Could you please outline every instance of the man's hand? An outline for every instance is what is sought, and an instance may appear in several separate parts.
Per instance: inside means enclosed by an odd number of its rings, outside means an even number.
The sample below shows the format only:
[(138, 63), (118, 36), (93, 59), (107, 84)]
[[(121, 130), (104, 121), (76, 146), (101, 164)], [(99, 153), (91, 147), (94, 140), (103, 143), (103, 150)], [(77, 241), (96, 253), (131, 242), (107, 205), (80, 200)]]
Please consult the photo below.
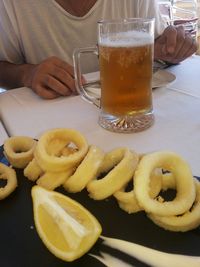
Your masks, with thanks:
[(165, 30), (162, 35), (155, 40), (154, 53), (154, 60), (158, 59), (169, 62), (175, 64), (176, 64), (184, 60), (188, 57), (195, 53), (197, 50), (197, 44), (196, 42), (189, 33), (185, 33), (183, 26), (168, 26)]
[(36, 65), (29, 65), (25, 74), (24, 82), (24, 86), (30, 87), (34, 92), (43, 98), (52, 99), (61, 96), (68, 96), (72, 94), (76, 94), (75, 84), (74, 79), (74, 72), (72, 66), (56, 57), (51, 57)]

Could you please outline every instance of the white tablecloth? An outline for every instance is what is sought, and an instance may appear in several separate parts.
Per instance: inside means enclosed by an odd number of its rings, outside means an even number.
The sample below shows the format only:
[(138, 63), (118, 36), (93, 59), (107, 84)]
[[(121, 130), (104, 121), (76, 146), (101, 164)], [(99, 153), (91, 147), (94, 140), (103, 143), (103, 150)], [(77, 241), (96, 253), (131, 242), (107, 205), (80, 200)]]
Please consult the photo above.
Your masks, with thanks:
[(4, 127), (2, 123), (1, 122), (0, 120), (0, 144), (1, 146), (4, 142), (8, 137), (8, 136)]
[(170, 72), (171, 72), (176, 75), (176, 79), (169, 87), (174, 90), (180, 91), (183, 93), (195, 96), (196, 97), (200, 98), (200, 56), (192, 56), (192, 57), (186, 60), (182, 63), (181, 64), (170, 67)]
[(107, 151), (116, 147), (125, 146), (134, 149), (138, 152), (143, 153), (158, 150), (168, 150), (177, 152), (185, 158), (191, 166), (194, 175), (200, 175), (200, 99), (199, 86), (197, 82), (199, 78), (200, 68), (200, 57), (197, 56), (190, 59), (177, 66), (172, 67), (171, 71), (177, 76), (176, 81), (166, 87), (158, 88), (153, 91), (155, 117), (156, 119), (155, 124), (150, 128), (143, 132), (131, 134), (118, 134), (107, 131), (101, 128), (97, 123), (99, 111), (96, 107), (82, 100), (80, 96), (56, 99), (54, 100), (43, 100), (27, 88), (14, 89), (0, 95), (0, 117), (10, 135), (26, 135), (36, 137), (40, 135), (45, 130), (57, 127), (64, 127), (77, 129), (83, 133), (87, 138), (89, 143), (96, 144)]

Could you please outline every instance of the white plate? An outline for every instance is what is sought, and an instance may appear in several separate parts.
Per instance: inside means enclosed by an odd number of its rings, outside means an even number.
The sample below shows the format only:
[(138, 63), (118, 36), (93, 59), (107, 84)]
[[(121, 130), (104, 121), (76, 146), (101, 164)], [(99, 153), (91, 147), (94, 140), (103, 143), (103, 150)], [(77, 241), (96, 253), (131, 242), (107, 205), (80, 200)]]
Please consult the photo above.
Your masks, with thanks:
[(164, 69), (161, 69), (159, 70), (153, 74), (152, 88), (155, 88), (167, 86), (169, 83), (173, 82), (176, 78), (177, 77), (173, 74)]

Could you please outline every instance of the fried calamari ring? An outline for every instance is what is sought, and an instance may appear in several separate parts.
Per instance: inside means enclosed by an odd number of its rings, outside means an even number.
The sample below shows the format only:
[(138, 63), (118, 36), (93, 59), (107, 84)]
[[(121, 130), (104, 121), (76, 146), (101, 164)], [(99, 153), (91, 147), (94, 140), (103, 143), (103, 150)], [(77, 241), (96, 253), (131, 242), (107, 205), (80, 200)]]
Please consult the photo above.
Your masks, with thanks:
[(14, 136), (7, 139), (4, 144), (4, 153), (6, 157), (12, 166), (16, 168), (25, 168), (29, 162), (33, 159), (33, 155), (34, 151), (37, 141), (29, 137), (25, 136)]
[(70, 169), (64, 172), (55, 172), (49, 173), (47, 172), (42, 175), (37, 181), (36, 183), (40, 186), (41, 186), (49, 190), (53, 190), (63, 184), (66, 180), (67, 179), (71, 176), (74, 171), (73, 169)]
[[(138, 212), (142, 210), (143, 210), (143, 208), (139, 206), (137, 199), (135, 195), (134, 189), (128, 192), (125, 192), (125, 190), (126, 186), (120, 190), (115, 193), (114, 194), (113, 196), (117, 199), (119, 206), (121, 209), (129, 213), (129, 214)], [(162, 171), (161, 169), (157, 169), (151, 174), (149, 193), (151, 198), (155, 198), (159, 193), (162, 187), (162, 175), (163, 177)]]
[(69, 147), (64, 147), (61, 152), (61, 155), (65, 156), (69, 156), (69, 155), (73, 154), (79, 150), (77, 148)]
[(70, 177), (66, 181), (63, 185), (66, 190), (70, 192), (79, 192), (83, 190), (90, 181), (96, 177), (98, 169), (102, 162), (104, 157), (104, 152), (99, 148), (93, 145), (92, 146), (91, 145), (87, 154), (81, 163), (77, 168), (74, 174)]
[[(110, 171), (114, 166), (116, 166), (119, 162), (124, 156), (124, 149), (122, 148), (117, 148), (107, 153), (106, 154), (102, 163), (99, 168), (98, 173), (99, 176), (102, 172), (103, 173)], [(135, 153), (134, 151), (133, 153)]]
[(187, 211), (183, 214), (178, 216), (169, 216), (167, 217), (163, 216), (159, 216), (152, 214), (148, 214), (148, 216), (154, 223), (167, 230), (174, 231), (179, 231), (183, 232), (188, 231), (194, 229), (200, 225), (200, 182), (196, 179), (194, 177), (194, 181), (196, 189), (196, 197), (193, 205), (191, 209)]
[(114, 195), (115, 198), (117, 199), (119, 207), (126, 212), (130, 214), (132, 213), (136, 213), (144, 209), (139, 206), (139, 205), (135, 195), (134, 190), (132, 190), (128, 192), (121, 191), (117, 191)]
[[(87, 142), (85, 138), (82, 134), (75, 130), (63, 128), (57, 128), (59, 129), (54, 129), (46, 132), (41, 136), (36, 147), (34, 155), (38, 163), (42, 169), (46, 172), (63, 172), (78, 165), (84, 157), (88, 150), (88, 146)], [(64, 150), (64, 143), (67, 147), (71, 143), (76, 145), (77, 149), (74, 153), (66, 156), (61, 154), (63, 148)], [(53, 153), (51, 148), (51, 154), (48, 150), (49, 144), (52, 148), (52, 141), (54, 144), (56, 139), (61, 141), (60, 151), (56, 150), (56, 153)], [(56, 155), (61, 153), (60, 157)]]
[[(118, 157), (119, 158), (116, 157), (117, 160), (108, 160), (108, 162), (116, 163), (113, 166), (109, 165), (109, 169), (113, 168), (107, 175), (100, 179), (99, 180), (95, 179), (88, 183), (87, 188), (90, 197), (96, 200), (99, 200), (104, 199), (110, 196), (121, 188), (126, 184), (129, 182), (132, 177), (138, 162), (138, 155), (135, 153), (126, 148), (121, 148), (121, 150), (119, 153), (119, 149), (116, 149)], [(109, 157), (110, 154), (111, 156), (115, 154), (115, 150), (111, 151), (113, 152), (108, 153), (106, 157), (105, 156), (106, 161)], [(101, 170), (104, 174), (104, 170), (102, 167)], [(107, 167), (105, 169), (107, 172)], [(112, 157), (115, 158), (115, 156)]]
[(62, 151), (64, 150), (67, 145), (69, 145), (70, 141), (66, 142), (66, 140), (59, 138), (55, 138), (50, 141), (52, 142), (49, 142), (47, 147), (46, 148), (47, 153), (50, 155), (56, 156), (59, 157), (62, 155)]
[(31, 181), (36, 181), (43, 173), (43, 171), (37, 162), (35, 158), (33, 158), (29, 163), (24, 170), (24, 176), (26, 177)]
[[(195, 197), (195, 188), (192, 174), (190, 169), (187, 163), (178, 155), (172, 152), (156, 152), (144, 156), (139, 163), (137, 169), (135, 173), (134, 183), (135, 193), (140, 206), (144, 208), (146, 212), (156, 214), (161, 216), (165, 216), (178, 215), (183, 213), (189, 209), (192, 205), (194, 201)], [(150, 182), (150, 175), (155, 168), (162, 168), (171, 172), (173, 175), (176, 182), (176, 187), (177, 191), (176, 196), (172, 201), (165, 201), (164, 203), (160, 203), (156, 199), (152, 199), (149, 195), (149, 190), (148, 190)]]
[(13, 192), (17, 186), (17, 181), (16, 174), (15, 170), (10, 167), (7, 166), (1, 163), (0, 164), (0, 180), (6, 180), (7, 182), (7, 183), (4, 187), (0, 187), (0, 200), (4, 199), (5, 198)]

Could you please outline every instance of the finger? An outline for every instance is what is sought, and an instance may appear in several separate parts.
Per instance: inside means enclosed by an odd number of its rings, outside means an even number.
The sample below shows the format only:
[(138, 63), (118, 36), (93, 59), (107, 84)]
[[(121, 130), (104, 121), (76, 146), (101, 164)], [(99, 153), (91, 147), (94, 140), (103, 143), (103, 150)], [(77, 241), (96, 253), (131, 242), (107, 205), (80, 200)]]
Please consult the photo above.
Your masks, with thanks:
[(83, 84), (83, 85), (87, 83), (87, 82), (86, 78), (82, 75), (81, 80)]
[(56, 92), (48, 88), (46, 88), (43, 86), (38, 86), (37, 89), (34, 89), (33, 87), (33, 92), (34, 90), (36, 94), (45, 99), (54, 99), (60, 96), (61, 95)]
[(48, 75), (45, 80), (44, 82), (47, 87), (56, 92), (60, 95), (64, 96), (68, 96), (71, 95), (71, 92), (69, 88), (64, 84), (55, 78), (55, 77)]
[(193, 54), (197, 51), (197, 45), (193, 40), (192, 36), (190, 34), (186, 34), (183, 28), (181, 27), (177, 27), (177, 43), (175, 51), (176, 52), (170, 55), (169, 54), (167, 55), (166, 56), (165, 60), (170, 62), (176, 64), (182, 61)]
[(59, 67), (57, 67), (57, 69), (54, 73), (54, 77), (57, 79), (73, 92), (73, 93), (76, 92), (75, 83), (74, 79), (71, 75), (71, 74)]
[(177, 39), (176, 43), (177, 42), (174, 54), (173, 55), (174, 58), (177, 58), (178, 56), (179, 54), (179, 56), (184, 53), (184, 49), (188, 49), (187, 44), (189, 41), (189, 46), (192, 44), (190, 43), (188, 38), (186, 38), (186, 35), (184, 29), (185, 28), (179, 27), (177, 29)]
[(166, 53), (171, 54), (173, 54), (175, 50), (177, 42), (177, 29), (173, 26), (168, 26), (165, 30), (163, 34), (165, 36), (166, 42)]
[(73, 78), (72, 77), (72, 76), (67, 73), (67, 79), (66, 77), (68, 86), (73, 93), (76, 93), (75, 79)]
[(54, 67), (50, 70), (49, 74), (53, 75), (56, 79), (58, 79), (64, 84), (74, 93), (76, 93), (76, 90), (74, 78), (74, 68), (70, 65), (64, 61), (63, 61), (56, 57), (49, 58), (53, 64), (52, 66)]
[(53, 58), (53, 59), (56, 66), (57, 66), (68, 72), (73, 78), (74, 76), (74, 69), (71, 65), (64, 61), (56, 57)]
[(174, 57), (175, 59), (179, 59), (181, 62), (184, 58), (185, 54), (189, 51), (192, 46), (193, 42), (192, 38), (190, 36), (186, 36), (183, 43), (182, 42), (182, 46), (177, 50), (177, 52)]
[(192, 41), (191, 45), (188, 50), (187, 50), (183, 56), (185, 60), (188, 56), (189, 57), (195, 53), (197, 51), (198, 47), (197, 43), (193, 38)]
[(198, 18), (194, 18), (190, 19), (184, 19), (174, 20), (174, 25), (186, 24), (189, 23), (198, 21)]

